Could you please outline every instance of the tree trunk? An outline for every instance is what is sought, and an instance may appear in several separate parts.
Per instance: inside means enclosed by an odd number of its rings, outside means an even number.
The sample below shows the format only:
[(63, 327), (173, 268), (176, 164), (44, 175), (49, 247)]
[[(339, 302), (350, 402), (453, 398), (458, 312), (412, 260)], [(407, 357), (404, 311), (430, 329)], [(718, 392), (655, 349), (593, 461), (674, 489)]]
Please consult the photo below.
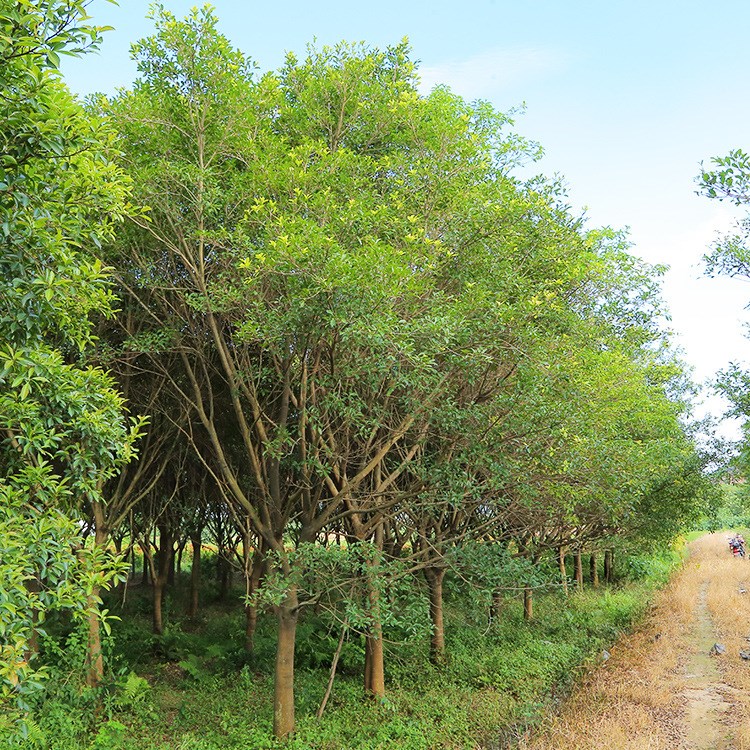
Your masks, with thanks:
[(294, 695), (294, 659), (298, 606), (296, 589), (290, 588), (284, 603), (277, 607), (278, 631), (276, 660), (275, 667), (274, 702), (274, 735), (279, 738), (287, 736), (294, 732), (295, 726)]
[(575, 551), (575, 581), (577, 589), (579, 592), (583, 590), (583, 577), (582, 558), (582, 554), (580, 550)]
[(150, 579), (149, 572), (149, 568), (146, 555), (144, 553), (142, 556), (142, 563), (143, 567), (142, 570), (141, 585), (145, 587), (149, 584)]
[[(87, 603), (89, 608), (86, 661), (86, 684), (91, 687), (98, 687), (102, 682), (104, 675), (104, 669), (101, 639), (101, 628), (99, 606), (100, 586), (94, 586), (88, 597)], [(103, 548), (107, 545), (109, 534), (105, 523), (104, 510), (100, 502), (94, 499), (92, 506), (94, 521), (94, 543), (96, 548)]]
[(163, 597), (164, 585), (160, 576), (154, 579), (152, 590), (152, 632), (157, 635), (163, 635)]
[(382, 627), (380, 623), (376, 623), (374, 634), (366, 636), (365, 691), (375, 698), (382, 699), (385, 695), (384, 670), (384, 655), (383, 650)]
[(496, 589), (492, 595), (492, 601), (490, 607), (490, 622), (495, 622), (500, 620), (504, 604), (504, 598), (503, 593), (500, 589)]
[(598, 570), (596, 553), (592, 552), (590, 556), (590, 579), (593, 587), (598, 589), (599, 583)]
[(424, 568), (424, 573), (429, 589), (430, 613), (432, 625), (432, 633), (430, 647), (430, 659), (432, 663), (437, 665), (444, 664), (446, 656), (445, 651), (444, 625), (443, 618), (443, 584), (445, 568)]
[(182, 539), (178, 546), (174, 568), (175, 573), (171, 582), (170, 585), (174, 585), (175, 580), (179, 582), (181, 578), (183, 553), (187, 545), (187, 539)]
[(88, 605), (90, 609), (88, 617), (88, 630), (86, 664), (86, 684), (91, 687), (98, 687), (102, 682), (104, 675), (103, 655), (101, 643), (100, 622), (98, 607), (98, 598), (100, 591), (99, 586), (94, 586), (88, 599)]
[(565, 556), (565, 551), (563, 547), (558, 547), (558, 562), (563, 593), (567, 598), (568, 594), (568, 583)]
[[(369, 610), (372, 621), (371, 631), (367, 636), (368, 645), (366, 649), (365, 680), (365, 691), (378, 699), (385, 697), (384, 666), (384, 657), (382, 631), (382, 622), (380, 608), (380, 593), (375, 582), (373, 574), (369, 572), (367, 582), (368, 590)], [(375, 545), (381, 552), (383, 547), (383, 533), (382, 524), (378, 524), (375, 531)], [(368, 567), (374, 566), (374, 561), (368, 561)]]
[(369, 687), (371, 683), (372, 659), (370, 652), (371, 646), (370, 639), (365, 635), (365, 649), (364, 672), (364, 687), (366, 692), (369, 692)]
[(219, 582), (220, 584), (218, 597), (220, 601), (226, 601), (231, 585), (231, 568), (228, 558), (221, 552), (219, 559), (218, 568), (219, 566)]
[[(168, 566), (167, 575), (167, 586), (174, 588), (175, 584), (176, 576), (176, 556), (172, 555), (169, 562)], [(178, 556), (179, 554), (179, 548), (178, 550)]]
[(195, 536), (191, 537), (192, 558), (191, 563), (190, 598), (188, 613), (188, 617), (195, 618), (198, 612), (199, 604), (200, 575), (201, 557), (201, 551), (202, 545), (200, 532), (197, 532)]
[(153, 589), (153, 619), (152, 624), (154, 634), (163, 635), (163, 604), (164, 592), (168, 579), (174, 551), (171, 531), (165, 523), (159, 527), (159, 548), (157, 558), (158, 570), (152, 571)]
[(611, 550), (606, 550), (604, 554), (604, 572), (605, 582), (608, 584), (612, 582), (613, 576), (613, 554)]
[(533, 620), (533, 589), (529, 586), (525, 586), (524, 591), (524, 620), (529, 621)]
[[(247, 604), (245, 607), (245, 650), (249, 653), (254, 652), (254, 636), (257, 626), (258, 609), (256, 604)], [(248, 580), (247, 591), (248, 596), (255, 592), (259, 587), (263, 576), (264, 568), (263, 553), (260, 544), (253, 555), (252, 570)]]

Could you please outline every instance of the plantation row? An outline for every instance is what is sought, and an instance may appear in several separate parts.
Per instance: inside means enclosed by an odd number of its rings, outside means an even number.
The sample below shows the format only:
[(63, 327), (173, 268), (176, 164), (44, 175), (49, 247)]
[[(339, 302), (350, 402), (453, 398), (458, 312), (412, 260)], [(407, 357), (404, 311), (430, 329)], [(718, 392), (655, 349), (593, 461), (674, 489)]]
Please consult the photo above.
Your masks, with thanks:
[(157, 9), (155, 35), (132, 46), (139, 77), (130, 89), (80, 105), (59, 81), (59, 55), (96, 44), (100, 31), (86, 26), (82, 0), (47, 0), (31, 9), (20, 3), (0, 9), (1, 112), (0, 235), (0, 471), (0, 623), (3, 732), (18, 733), (45, 683), (44, 620), (59, 610), (86, 624), (86, 683), (95, 691), (107, 679), (101, 594), (124, 578), (136, 551), (145, 563), (154, 634), (164, 634), (163, 592), (189, 544), (193, 569), (187, 616), (199, 616), (201, 549), (214, 548), (226, 589), (231, 569), (244, 585), (245, 648), (252, 653), (259, 613), (276, 617), (273, 695), (273, 734), (284, 738), (295, 731), (295, 654), (299, 619), (342, 634), (333, 669), (349, 632), (365, 638), (361, 671), (366, 692), (382, 700), (386, 692), (386, 645), (429, 630), (431, 663), (445, 665), (444, 578), (502, 620), (504, 595), (523, 591), (526, 617), (533, 617), (532, 592), (552, 581), (567, 586), (566, 552), (580, 584), (585, 553), (592, 572), (610, 576), (613, 552), (666, 543), (698, 514), (712, 491), (688, 428), (691, 385), (664, 329), (657, 269), (632, 257), (622, 233), (589, 228), (568, 209), (560, 182), (527, 174), (540, 149), (514, 132), (512, 120), (483, 102), (468, 103), (442, 87), (423, 95), (406, 42), (383, 50), (347, 44), (317, 49), (264, 76), (218, 32), (212, 10), (194, 10), (184, 21)]

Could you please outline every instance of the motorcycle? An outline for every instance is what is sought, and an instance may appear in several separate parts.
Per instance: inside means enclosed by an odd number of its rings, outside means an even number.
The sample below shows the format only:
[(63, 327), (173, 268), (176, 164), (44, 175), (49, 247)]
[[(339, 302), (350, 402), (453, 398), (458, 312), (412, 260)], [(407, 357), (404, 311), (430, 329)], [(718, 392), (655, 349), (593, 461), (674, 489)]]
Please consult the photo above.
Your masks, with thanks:
[(745, 540), (740, 536), (737, 536), (730, 538), (729, 543), (730, 550), (735, 557), (744, 558), (745, 554)]

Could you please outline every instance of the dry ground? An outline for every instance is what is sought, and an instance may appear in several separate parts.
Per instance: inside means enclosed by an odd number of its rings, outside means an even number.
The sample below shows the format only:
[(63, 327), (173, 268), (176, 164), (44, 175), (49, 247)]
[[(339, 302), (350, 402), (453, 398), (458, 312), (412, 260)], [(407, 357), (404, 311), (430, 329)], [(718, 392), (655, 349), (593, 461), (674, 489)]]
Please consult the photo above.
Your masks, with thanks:
[[(522, 750), (750, 750), (750, 661), (741, 660), (739, 650), (750, 649), (750, 560), (731, 557), (725, 533), (706, 535), (690, 545), (690, 556), (683, 569), (659, 595), (649, 616), (636, 633), (622, 639), (611, 651), (611, 659), (590, 674), (575, 695), (533, 736), (521, 742)], [(723, 655), (713, 656), (708, 653), (716, 641), (727, 648)]]

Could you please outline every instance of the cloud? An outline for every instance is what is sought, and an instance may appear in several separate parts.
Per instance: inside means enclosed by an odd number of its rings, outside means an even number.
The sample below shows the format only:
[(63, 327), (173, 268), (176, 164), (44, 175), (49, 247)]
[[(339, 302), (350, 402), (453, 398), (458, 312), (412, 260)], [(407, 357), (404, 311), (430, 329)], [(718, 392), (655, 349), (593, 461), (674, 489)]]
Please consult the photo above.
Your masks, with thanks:
[(468, 99), (484, 98), (489, 99), (507, 89), (559, 70), (565, 66), (566, 61), (560, 54), (550, 49), (538, 48), (497, 48), (480, 53), (467, 59), (449, 61), (433, 66), (424, 66), (420, 68), (420, 91), (426, 94), (437, 85), (447, 85), (456, 93)]

